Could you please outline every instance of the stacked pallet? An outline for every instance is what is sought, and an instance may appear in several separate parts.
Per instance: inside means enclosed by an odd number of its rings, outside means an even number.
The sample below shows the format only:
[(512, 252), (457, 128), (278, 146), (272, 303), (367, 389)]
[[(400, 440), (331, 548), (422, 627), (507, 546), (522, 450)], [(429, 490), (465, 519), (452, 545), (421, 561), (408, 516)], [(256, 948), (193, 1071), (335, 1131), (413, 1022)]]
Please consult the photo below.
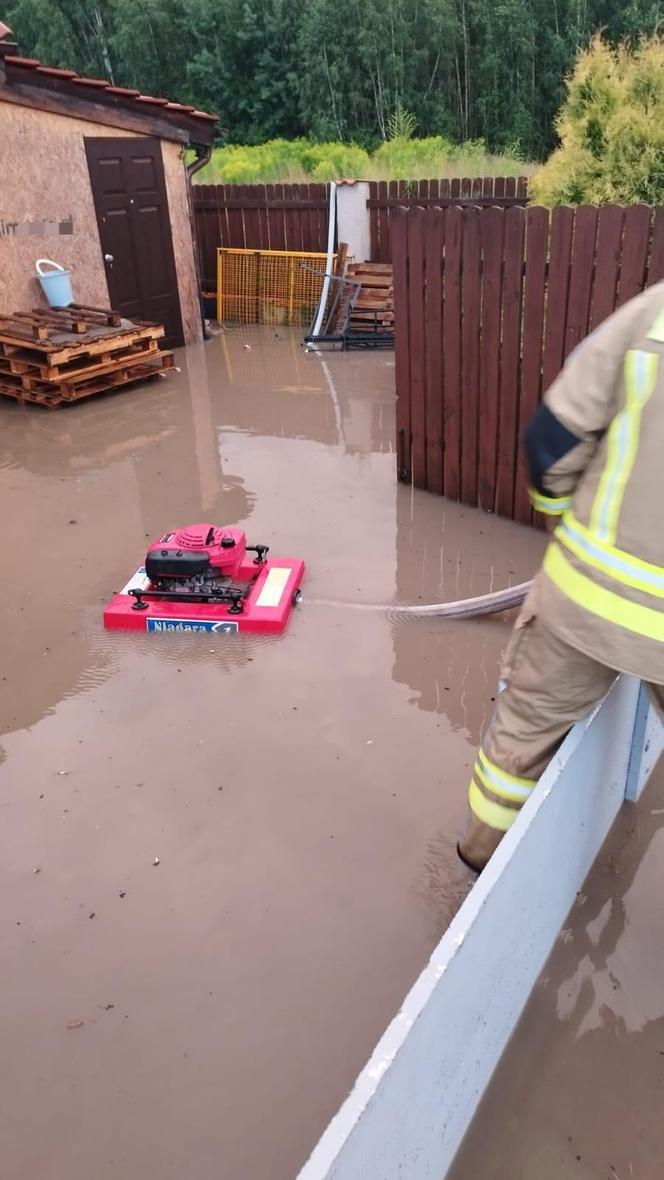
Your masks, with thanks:
[(352, 282), (362, 285), (354, 301), (349, 320), (349, 335), (368, 335), (377, 334), (383, 337), (394, 335), (393, 269), (391, 264), (364, 262), (348, 265), (347, 276)]
[(20, 401), (40, 404), (52, 408), (112, 389), (160, 375), (173, 367), (173, 353), (159, 350), (158, 341), (164, 334), (163, 325), (123, 319), (117, 312), (74, 304), (66, 309), (38, 309), (30, 313), (15, 313), (10, 316), (0, 316), (0, 393)]

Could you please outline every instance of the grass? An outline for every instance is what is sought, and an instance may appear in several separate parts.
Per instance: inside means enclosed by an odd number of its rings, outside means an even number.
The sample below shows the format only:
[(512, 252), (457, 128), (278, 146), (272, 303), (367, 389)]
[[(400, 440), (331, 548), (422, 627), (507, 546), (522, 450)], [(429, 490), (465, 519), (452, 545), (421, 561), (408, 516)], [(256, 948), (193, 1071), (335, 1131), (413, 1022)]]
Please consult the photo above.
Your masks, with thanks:
[(214, 149), (210, 163), (196, 175), (196, 182), (234, 184), (326, 182), (331, 180), (354, 179), (380, 180), (470, 177), (531, 175), (535, 166), (524, 162), (516, 150), (500, 156), (488, 153), (482, 140), (455, 145), (440, 136), (424, 139), (395, 138), (384, 143), (372, 153), (356, 145), (337, 142), (316, 143), (306, 140), (275, 140), (256, 146), (229, 145)]

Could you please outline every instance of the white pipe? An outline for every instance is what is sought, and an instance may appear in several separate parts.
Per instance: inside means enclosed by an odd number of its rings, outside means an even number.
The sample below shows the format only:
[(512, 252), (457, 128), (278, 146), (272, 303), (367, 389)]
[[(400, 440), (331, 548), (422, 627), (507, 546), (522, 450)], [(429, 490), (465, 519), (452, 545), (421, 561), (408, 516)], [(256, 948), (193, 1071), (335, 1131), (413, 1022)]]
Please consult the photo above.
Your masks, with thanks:
[(324, 282), (315, 322), (311, 333), (314, 339), (319, 335), (329, 292), (330, 280), (334, 250), (334, 243), (336, 224), (336, 182), (330, 181), (330, 189), (328, 223), (328, 240)]

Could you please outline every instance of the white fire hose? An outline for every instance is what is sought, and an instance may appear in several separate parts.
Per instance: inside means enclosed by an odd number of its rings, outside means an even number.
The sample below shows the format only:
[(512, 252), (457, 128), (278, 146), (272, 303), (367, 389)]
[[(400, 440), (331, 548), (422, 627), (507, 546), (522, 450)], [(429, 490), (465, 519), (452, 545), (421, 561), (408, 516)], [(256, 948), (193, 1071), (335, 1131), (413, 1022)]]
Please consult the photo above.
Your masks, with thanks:
[(379, 611), (391, 614), (426, 617), (463, 619), (495, 614), (515, 608), (523, 602), (531, 585), (529, 581), (505, 589), (465, 599), (434, 604), (420, 605), (396, 605), (385, 603), (355, 603), (325, 600), (314, 600), (316, 605), (340, 607), (363, 611)]

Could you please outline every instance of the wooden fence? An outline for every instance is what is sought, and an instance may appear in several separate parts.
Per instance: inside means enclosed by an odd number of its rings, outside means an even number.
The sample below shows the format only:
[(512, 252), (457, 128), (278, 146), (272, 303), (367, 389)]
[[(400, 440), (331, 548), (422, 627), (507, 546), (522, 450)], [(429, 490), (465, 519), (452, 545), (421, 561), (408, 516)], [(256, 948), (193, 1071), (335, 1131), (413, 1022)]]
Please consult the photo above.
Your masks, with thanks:
[(328, 186), (324, 184), (276, 185), (193, 185), (196, 232), (202, 279), (207, 290), (216, 290), (217, 247), (325, 252), (327, 247)]
[(370, 216), (371, 261), (391, 263), (392, 257), (390, 233), (390, 222), (393, 209), (397, 207), (417, 206), (422, 207), (446, 207), (452, 205), (496, 206), (501, 207), (526, 206), (528, 198), (528, 177), (492, 177), (410, 181), (370, 182), (368, 206)]
[(396, 323), (397, 451), (400, 478), (421, 487), (523, 522), (531, 522), (522, 444), (523, 431), (540, 399), (575, 345), (622, 303), (664, 276), (664, 208), (630, 207), (527, 208), (414, 208), (392, 210), (395, 319)]

